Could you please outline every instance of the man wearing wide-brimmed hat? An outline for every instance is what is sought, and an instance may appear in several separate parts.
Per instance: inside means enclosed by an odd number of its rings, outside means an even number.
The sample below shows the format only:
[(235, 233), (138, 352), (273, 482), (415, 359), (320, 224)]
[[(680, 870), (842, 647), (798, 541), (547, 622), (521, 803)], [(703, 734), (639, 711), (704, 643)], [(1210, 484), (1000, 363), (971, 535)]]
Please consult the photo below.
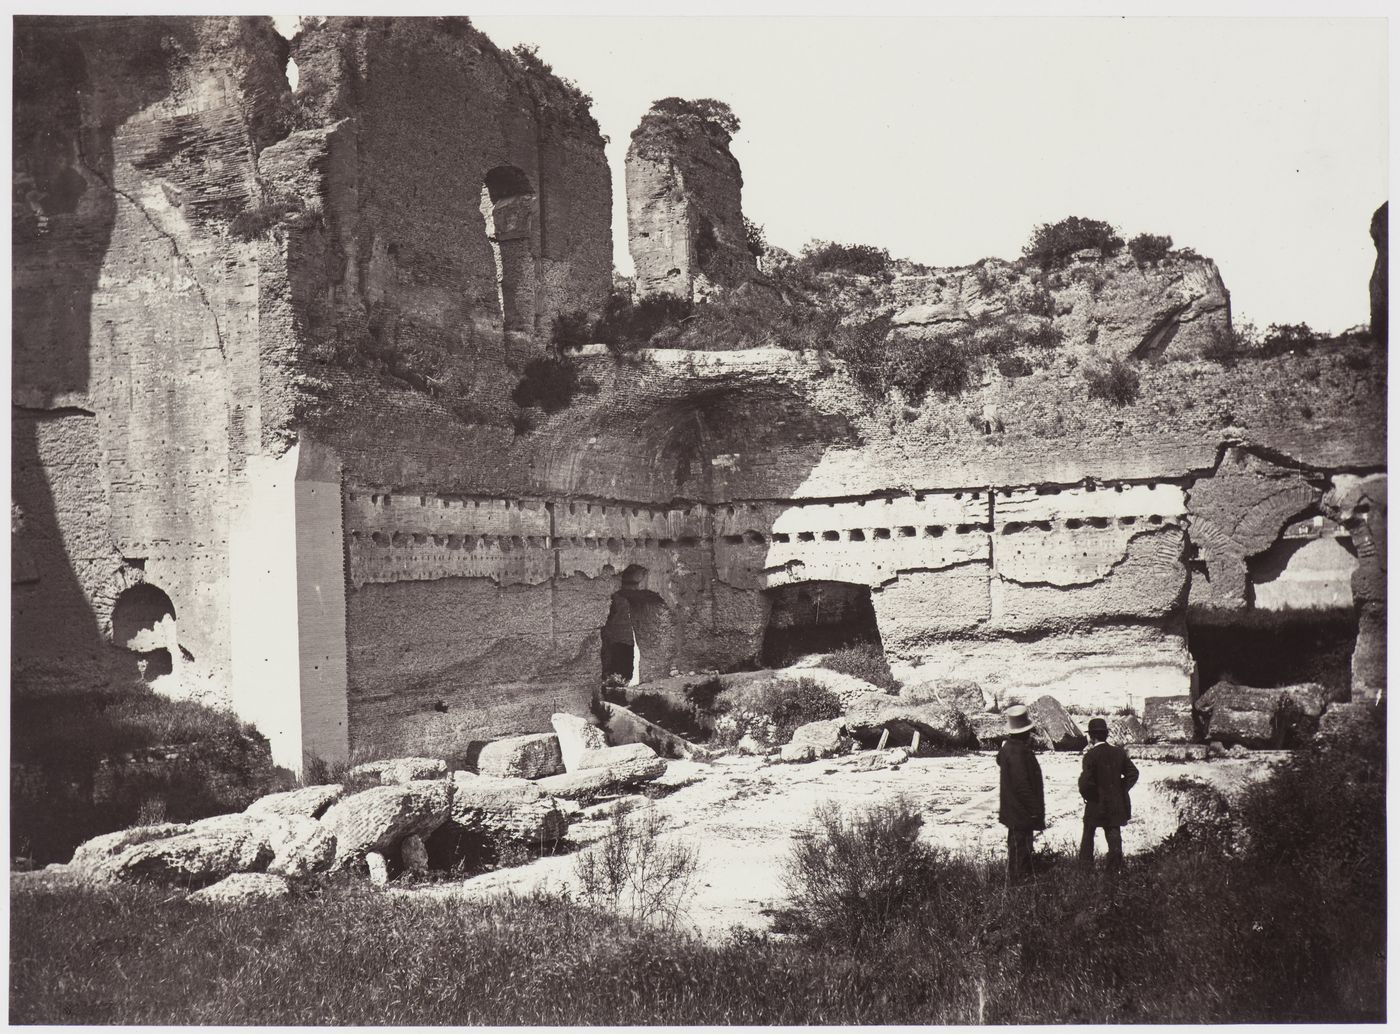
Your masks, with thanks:
[(1092, 742), (1084, 754), (1078, 788), (1085, 801), (1084, 822), (1079, 859), (1081, 869), (1092, 872), (1094, 860), (1096, 829), (1103, 827), (1108, 848), (1107, 865), (1109, 872), (1118, 872), (1123, 866), (1121, 828), (1131, 816), (1130, 790), (1139, 778), (1139, 773), (1123, 749), (1107, 742), (1109, 730), (1104, 718), (1097, 717), (1090, 720), (1086, 729)]
[(1032, 875), (1032, 852), (1035, 832), (1045, 828), (1045, 811), (1042, 773), (1029, 741), (1034, 724), (1025, 706), (1015, 705), (1005, 710), (1006, 733), (996, 759), (1000, 770), (1000, 796), (999, 821), (1008, 828), (1008, 878), (1017, 883)]

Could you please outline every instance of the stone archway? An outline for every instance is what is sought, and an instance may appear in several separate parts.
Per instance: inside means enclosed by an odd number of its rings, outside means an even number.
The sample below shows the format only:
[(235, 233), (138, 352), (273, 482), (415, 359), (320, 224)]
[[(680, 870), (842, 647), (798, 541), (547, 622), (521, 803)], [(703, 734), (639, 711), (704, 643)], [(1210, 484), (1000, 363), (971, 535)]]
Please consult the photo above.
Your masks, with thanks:
[(613, 594), (609, 615), (602, 631), (601, 661), (603, 678), (613, 677), (632, 685), (668, 676), (674, 651), (674, 627), (670, 609), (658, 593), (641, 588), (647, 570), (634, 564), (623, 573), (623, 587)]
[(181, 657), (175, 611), (172, 601), (164, 591), (148, 583), (138, 583), (122, 591), (114, 601), (111, 620), (112, 644), (134, 655), (133, 676), (147, 682), (172, 674)]
[(861, 584), (835, 581), (804, 581), (764, 590), (768, 613), (759, 654), (759, 663), (766, 667), (783, 667), (805, 654), (824, 653), (862, 644), (870, 644), (884, 652), (869, 586)]

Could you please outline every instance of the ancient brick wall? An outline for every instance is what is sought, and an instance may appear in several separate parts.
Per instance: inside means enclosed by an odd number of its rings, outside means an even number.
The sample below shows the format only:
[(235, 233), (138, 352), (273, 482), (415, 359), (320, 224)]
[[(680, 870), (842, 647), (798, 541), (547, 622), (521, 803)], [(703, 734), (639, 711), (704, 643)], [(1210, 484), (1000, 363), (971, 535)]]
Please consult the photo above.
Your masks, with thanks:
[[(265, 19), (61, 19), (33, 18), (17, 22), (15, 203), (13, 208), (15, 505), (24, 519), (14, 552), (34, 555), (30, 579), (17, 587), (13, 667), (21, 688), (57, 677), (63, 688), (89, 688), (136, 674), (132, 659), (107, 650), (112, 606), (123, 590), (142, 580), (161, 587), (174, 604), (180, 647), (174, 659), (187, 686), (221, 692), (228, 681), (227, 522), (235, 469), (246, 452), (249, 427), (256, 435), (258, 368), (256, 262), (253, 248), (228, 236), (229, 221), (257, 196), (256, 149), (279, 131), (284, 45)], [(229, 403), (235, 395), (243, 402), (237, 417)]]

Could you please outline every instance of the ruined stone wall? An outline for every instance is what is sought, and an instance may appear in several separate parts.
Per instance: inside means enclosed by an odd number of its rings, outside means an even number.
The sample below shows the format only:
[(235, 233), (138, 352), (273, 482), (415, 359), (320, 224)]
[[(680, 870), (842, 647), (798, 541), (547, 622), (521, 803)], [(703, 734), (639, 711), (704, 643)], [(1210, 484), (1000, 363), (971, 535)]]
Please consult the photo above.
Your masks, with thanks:
[(670, 100), (656, 102), (633, 133), (626, 160), (629, 248), (634, 262), (639, 294), (667, 293), (687, 298), (707, 296), (717, 288), (733, 288), (755, 278), (756, 261), (747, 247), (741, 204), (742, 177), (738, 163), (729, 150), (732, 129), (738, 123), (728, 111), (711, 118), (705, 106), (715, 102)]
[(180, 644), (174, 663), (190, 690), (226, 691), (228, 675), (227, 527), (237, 471), (257, 435), (259, 378), (256, 249), (228, 234), (231, 220), (258, 196), (257, 149), (280, 132), (285, 46), (266, 19), (108, 19), (23, 18), (16, 25), (16, 124), (13, 262), (13, 503), (16, 519), (12, 671), (18, 688), (88, 689), (136, 674), (133, 660), (109, 649), (111, 609), (123, 590), (144, 580), (161, 588), (173, 601)]

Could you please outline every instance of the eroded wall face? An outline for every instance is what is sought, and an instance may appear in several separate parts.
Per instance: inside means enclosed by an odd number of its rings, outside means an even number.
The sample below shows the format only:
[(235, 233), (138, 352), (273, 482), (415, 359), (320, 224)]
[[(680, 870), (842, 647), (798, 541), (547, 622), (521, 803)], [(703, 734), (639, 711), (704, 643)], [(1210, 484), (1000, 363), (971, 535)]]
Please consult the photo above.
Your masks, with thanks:
[(13, 229), (15, 507), (21, 520), (13, 542), (23, 580), (16, 585), (13, 666), (17, 685), (77, 689), (135, 677), (128, 658), (107, 649), (112, 603), (127, 586), (143, 581), (159, 586), (173, 601), (179, 642), (177, 662), (186, 690), (225, 695), (229, 680), (228, 513), (250, 434), (256, 444), (258, 367), (256, 248), (227, 234), (230, 220), (257, 197), (256, 147), (275, 134), (283, 45), (264, 19), (60, 19), (32, 18), (17, 22), (15, 199)]

